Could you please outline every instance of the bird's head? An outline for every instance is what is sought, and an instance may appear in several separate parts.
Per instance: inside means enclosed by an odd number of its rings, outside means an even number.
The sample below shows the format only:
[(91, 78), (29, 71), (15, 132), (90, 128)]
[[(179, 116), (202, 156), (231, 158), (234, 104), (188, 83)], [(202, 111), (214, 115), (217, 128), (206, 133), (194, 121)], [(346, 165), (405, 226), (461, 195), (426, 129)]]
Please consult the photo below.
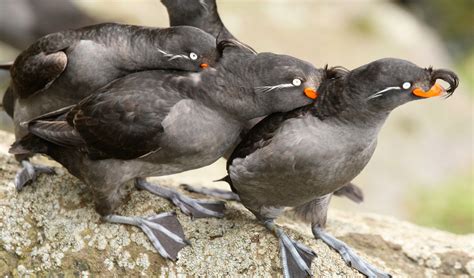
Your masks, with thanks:
[(214, 66), (218, 57), (218, 54), (216, 50), (216, 39), (211, 35), (197, 28), (189, 26), (178, 26), (165, 29), (161, 32), (161, 36), (166, 36), (162, 40), (161, 47), (157, 49), (159, 55), (169, 64), (169, 68), (172, 69), (196, 72)]
[(162, 4), (167, 8), (169, 16), (170, 16), (171, 26), (186, 25), (180, 23), (186, 23), (193, 17), (197, 18), (200, 16), (204, 16), (208, 14), (212, 11), (216, 9), (216, 0), (161, 0)]
[[(454, 72), (443, 69), (421, 68), (410, 62), (404, 60), (391, 58), (385, 58), (373, 62), (353, 70), (347, 77), (347, 81), (346, 85), (349, 89), (349, 92), (358, 102), (366, 104), (369, 110), (379, 112), (389, 112), (397, 107), (410, 101), (440, 96), (450, 97), (459, 84), (459, 80), (457, 76)], [(446, 90), (439, 82), (440, 79), (450, 85)]]
[[(250, 47), (238, 41), (232, 40), (224, 40), (219, 42), (217, 50), (219, 56), (215, 72), (218, 77), (218, 86), (228, 93), (222, 94), (222, 98), (231, 99), (231, 103), (235, 106), (240, 114), (252, 114), (255, 118), (277, 112), (286, 112), (312, 103), (318, 96), (317, 88), (326, 77), (325, 70), (315, 68), (312, 64), (290, 56), (271, 53), (257, 53)], [(248, 113), (244, 111), (252, 111)]]
[(254, 59), (248, 70), (252, 81), (252, 86), (257, 98), (267, 103), (273, 112), (285, 112), (312, 103), (318, 96), (318, 88), (325, 77), (325, 70), (316, 68), (311, 64), (302, 60), (286, 55), (282, 55), (270, 53), (259, 53)]

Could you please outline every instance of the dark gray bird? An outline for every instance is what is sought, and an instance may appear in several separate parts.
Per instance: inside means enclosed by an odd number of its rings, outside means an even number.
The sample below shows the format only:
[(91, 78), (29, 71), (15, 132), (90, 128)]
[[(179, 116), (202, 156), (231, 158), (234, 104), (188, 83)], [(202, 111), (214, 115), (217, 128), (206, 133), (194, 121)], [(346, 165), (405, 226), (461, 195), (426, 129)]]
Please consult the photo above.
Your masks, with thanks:
[(328, 204), (333, 193), (345, 185), (358, 175), (369, 161), (376, 147), (377, 136), (385, 120), (393, 109), (407, 102), (439, 95), (446, 91), (434, 81), (441, 79), (449, 83), (450, 87), (447, 91), (451, 95), (458, 85), (458, 78), (453, 72), (446, 70), (423, 69), (407, 61), (389, 58), (375, 61), (349, 72), (332, 74), (330, 69), (327, 75), (335, 77), (325, 80), (318, 90), (320, 94), (314, 104), (299, 108), (287, 113), (277, 113), (269, 116), (255, 126), (233, 152), (227, 164), (228, 175), (224, 180), (228, 182), (243, 204), (270, 230), (280, 239), (282, 264), (285, 277), (310, 276), (310, 264), (316, 254), (307, 247), (289, 238), (274, 222), (286, 207), (293, 208), (297, 216), (303, 220), (311, 223), (313, 233), (316, 239), (320, 239), (340, 254), (346, 263), (369, 277), (388, 277), (389, 275), (377, 269), (358, 256), (352, 249), (323, 230), (326, 223)]
[[(193, 26), (201, 29), (219, 39), (236, 39), (228, 30), (223, 23), (219, 15), (216, 0), (161, 0), (167, 9), (170, 21), (170, 26)], [(228, 200), (239, 200), (238, 195), (232, 193), (231, 191), (198, 187), (190, 185), (184, 185), (183, 188), (188, 191), (202, 194)], [(352, 183), (348, 184), (333, 194), (337, 196), (344, 196), (357, 203), (363, 202), (363, 192), (359, 187)], [(242, 131), (241, 138), (245, 137), (245, 134), (256, 124), (263, 118), (256, 118), (248, 122), (246, 128)], [(226, 159), (236, 146), (232, 146), (224, 156)]]
[[(22, 127), (20, 123), (69, 105), (75, 104), (99, 88), (118, 78), (134, 72), (156, 69), (181, 70), (195, 72), (214, 64), (216, 52), (215, 38), (197, 28), (186, 26), (166, 28), (152, 28), (110, 23), (106, 23), (73, 30), (64, 31), (48, 35), (40, 39), (19, 55), (10, 70), (12, 78), (10, 87), (5, 94), (3, 101), (4, 108), (13, 119), (16, 138), (21, 138), (28, 133), (27, 129)], [(30, 164), (26, 159), (29, 156), (24, 155), (17, 157), (23, 165), (14, 182), (19, 190), (27, 183), (35, 179), (37, 172), (52, 172), (50, 168)]]
[(217, 7), (216, 0), (160, 0), (167, 9), (169, 16), (170, 26), (193, 26), (201, 29), (207, 32), (217, 38), (217, 37), (221, 40), (225, 40), (236, 39), (223, 24), (220, 18)]
[(255, 54), (237, 43), (222, 41), (217, 48), (222, 55), (216, 68), (196, 73), (164, 71), (146, 71), (128, 75), (109, 84), (79, 103), (39, 117), (25, 124), (30, 134), (12, 145), (11, 153), (16, 153), (24, 151), (46, 154), (65, 166), (71, 173), (89, 185), (94, 197), (96, 209), (107, 221), (136, 225), (146, 233), (157, 249), (164, 257), (175, 259), (178, 251), (186, 244), (181, 229), (177, 227), (177, 220), (167, 213), (165, 219), (157, 217), (147, 218), (117, 216), (111, 214), (123, 201), (124, 194), (123, 185), (134, 178), (139, 187), (169, 199), (185, 213), (198, 217), (223, 215), (224, 203), (189, 199), (173, 190), (150, 184), (139, 177), (168, 175), (209, 165), (221, 157), (226, 150), (238, 140), (240, 131), (249, 119), (279, 111), (287, 111), (311, 103), (317, 88), (324, 77), (323, 70), (314, 68), (311, 64), (289, 56), (266, 53)]

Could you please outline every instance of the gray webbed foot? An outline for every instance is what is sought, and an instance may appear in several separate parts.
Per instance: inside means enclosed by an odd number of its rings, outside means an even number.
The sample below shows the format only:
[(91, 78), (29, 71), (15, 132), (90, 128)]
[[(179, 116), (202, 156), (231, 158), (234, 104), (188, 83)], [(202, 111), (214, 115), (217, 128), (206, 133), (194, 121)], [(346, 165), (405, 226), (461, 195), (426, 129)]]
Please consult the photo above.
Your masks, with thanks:
[(352, 249), (343, 242), (335, 238), (327, 233), (321, 228), (317, 227), (313, 227), (312, 230), (315, 238), (320, 239), (324, 242), (329, 246), (339, 253), (347, 264), (360, 272), (370, 278), (374, 277), (381, 277), (386, 278), (391, 277), (391, 275), (379, 270), (374, 266), (367, 262), (356, 254)]
[(289, 238), (286, 234), (271, 221), (264, 222), (266, 227), (270, 230), (279, 238), (280, 250), (280, 255), (282, 264), (283, 272), (285, 278), (294, 277), (312, 277), (311, 270), (311, 264), (313, 259), (317, 256), (315, 252), (306, 246)]
[(111, 223), (116, 223), (132, 225), (139, 227), (147, 236), (160, 255), (176, 262), (179, 251), (186, 246), (190, 244), (185, 238), (182, 227), (177, 218), (175, 213), (168, 212), (143, 218), (141, 217), (130, 217), (115, 215), (108, 215), (104, 217), (104, 220)]
[(202, 187), (196, 187), (191, 185), (185, 184), (181, 184), (180, 187), (184, 190), (188, 191), (189, 192), (196, 193), (204, 195), (221, 199), (225, 200), (240, 201), (240, 200), (239, 196), (235, 193), (229, 190), (225, 190), (217, 189)]
[(21, 161), (22, 168), (18, 171), (14, 179), (14, 183), (17, 190), (17, 191), (21, 191), (28, 183), (33, 182), (37, 179), (38, 175), (42, 173), (47, 174), (54, 174), (56, 173), (54, 169), (54, 168), (46, 166), (38, 165), (34, 165), (28, 161), (26, 160), (22, 160), (24, 161)]
[(158, 185), (154, 185), (147, 182), (144, 179), (138, 178), (135, 183), (138, 188), (146, 190), (154, 194), (167, 199), (171, 201), (180, 208), (182, 212), (191, 217), (196, 218), (217, 217), (219, 218), (224, 216), (225, 204), (223, 201), (204, 200), (190, 198), (178, 192)]

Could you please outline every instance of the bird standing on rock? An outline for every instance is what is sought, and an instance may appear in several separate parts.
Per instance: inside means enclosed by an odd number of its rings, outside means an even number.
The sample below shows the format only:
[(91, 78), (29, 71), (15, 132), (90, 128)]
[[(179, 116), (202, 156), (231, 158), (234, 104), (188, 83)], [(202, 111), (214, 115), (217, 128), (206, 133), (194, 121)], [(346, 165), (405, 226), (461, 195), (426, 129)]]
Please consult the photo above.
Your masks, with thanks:
[(314, 104), (299, 108), (287, 113), (277, 113), (269, 116), (255, 126), (233, 152), (227, 164), (228, 175), (225, 179), (240, 198), (241, 202), (271, 231), (279, 238), (282, 264), (285, 277), (311, 276), (310, 268), (311, 262), (316, 255), (311, 249), (290, 239), (274, 222), (286, 207), (291, 207), (299, 218), (311, 223), (313, 234), (339, 253), (347, 264), (369, 277), (389, 277), (389, 275), (377, 269), (356, 255), (354, 251), (345, 244), (324, 231), (327, 215), (328, 205), (332, 194), (357, 176), (369, 161), (376, 147), (377, 136), (385, 120), (393, 109), (410, 101), (441, 95), (445, 90), (435, 81), (440, 78), (451, 85), (447, 91), (451, 95), (458, 85), (458, 78), (453, 72), (446, 70), (423, 69), (407, 61), (388, 58), (375, 61), (344, 74), (336, 74), (334, 78), (325, 80), (319, 88), (319, 94)]
[[(225, 39), (232, 39), (237, 40), (224, 25), (219, 15), (216, 0), (160, 0), (167, 9), (170, 21), (170, 26), (193, 26), (199, 28), (212, 35), (220, 40)], [(240, 197), (228, 190), (224, 190), (200, 187), (185, 184), (182, 188), (188, 191), (227, 200), (233, 200), (238, 201)], [(348, 184), (336, 191), (334, 195), (339, 196), (343, 196), (357, 203), (361, 203), (364, 197), (363, 192), (358, 186), (352, 183)], [(254, 125), (260, 121), (263, 117), (259, 117), (249, 121), (241, 134), (242, 139)], [(224, 156), (225, 158), (229, 157), (230, 153), (234, 150), (235, 146), (231, 146)]]
[(238, 140), (241, 129), (249, 119), (280, 111), (285, 112), (311, 103), (317, 88), (324, 78), (323, 70), (314, 68), (311, 64), (289, 56), (266, 53), (255, 54), (237, 42), (222, 41), (217, 49), (221, 55), (216, 68), (196, 73), (161, 71), (146, 71), (128, 75), (109, 84), (82, 101), (77, 105), (46, 114), (24, 124), (31, 134), (14, 143), (11, 152), (26, 150), (50, 156), (87, 184), (93, 193), (96, 210), (109, 222), (131, 224), (139, 227), (145, 232), (161, 255), (175, 260), (179, 250), (185, 246), (184, 236), (175, 216), (169, 214), (146, 218), (111, 215), (122, 203), (125, 195), (123, 184), (135, 178), (137, 186), (169, 199), (185, 213), (195, 217), (222, 216), (224, 207), (222, 202), (201, 201), (186, 197), (173, 190), (149, 184), (140, 177), (169, 175), (209, 165), (221, 157), (226, 150)]
[[(139, 71), (158, 69), (190, 71), (195, 72), (214, 64), (216, 52), (215, 38), (199, 29), (187, 26), (164, 28), (153, 28), (110, 23), (105, 23), (74, 30), (64, 31), (48, 35), (40, 39), (19, 55), (11, 68), (12, 82), (4, 97), (3, 104), (8, 114), (13, 118), (16, 138), (19, 139), (28, 134), (28, 130), (19, 124), (44, 114), (78, 102), (106, 84), (120, 77)], [(25, 184), (35, 179), (37, 172), (53, 172), (49, 167), (32, 165), (27, 159), (31, 154), (24, 154), (17, 157), (24, 167), (16, 176), (15, 184), (18, 189), (23, 188)]]

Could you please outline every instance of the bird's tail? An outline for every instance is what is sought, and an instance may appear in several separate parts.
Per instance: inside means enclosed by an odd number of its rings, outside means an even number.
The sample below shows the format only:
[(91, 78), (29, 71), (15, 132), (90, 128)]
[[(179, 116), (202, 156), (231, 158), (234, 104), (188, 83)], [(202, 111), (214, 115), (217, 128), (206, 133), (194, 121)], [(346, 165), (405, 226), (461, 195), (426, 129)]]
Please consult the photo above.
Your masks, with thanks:
[(334, 192), (334, 195), (339, 196), (343, 196), (348, 198), (356, 203), (362, 203), (364, 199), (364, 195), (362, 189), (360, 188), (356, 185), (352, 183), (348, 183), (348, 184)]
[(81, 177), (81, 170), (84, 164), (79, 163), (83, 157), (83, 154), (75, 148), (71, 148), (63, 147), (47, 141), (30, 133), (11, 145), (9, 152), (15, 155), (16, 158), (29, 157), (35, 154), (41, 154), (46, 155), (62, 165), (68, 165), (66, 167), (71, 174), (77, 177)]
[(46, 154), (48, 151), (48, 142), (30, 133), (22, 138), (18, 140), (13, 143), (9, 150), (9, 153), (16, 155), (25, 155), (35, 153)]

